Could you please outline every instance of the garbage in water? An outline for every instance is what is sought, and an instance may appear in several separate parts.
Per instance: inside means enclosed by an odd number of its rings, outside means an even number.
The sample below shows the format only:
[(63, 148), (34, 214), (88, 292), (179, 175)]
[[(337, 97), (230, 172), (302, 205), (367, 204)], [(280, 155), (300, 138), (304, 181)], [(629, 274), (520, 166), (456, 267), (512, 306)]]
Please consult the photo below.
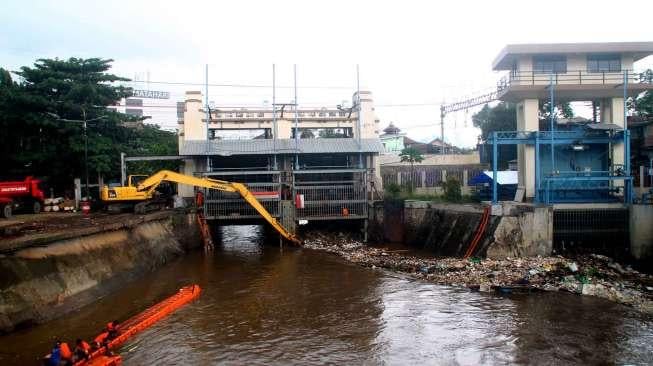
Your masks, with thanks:
[(415, 256), (405, 251), (395, 251), (366, 245), (361, 242), (341, 233), (337, 235), (320, 232), (311, 232), (307, 236), (304, 244), (305, 248), (320, 250), (336, 254), (351, 262), (375, 269), (380, 268), (406, 273), (438, 284), (469, 288), (484, 292), (494, 291), (504, 293), (543, 291), (565, 291), (581, 295), (588, 295), (600, 297), (631, 306), (647, 313), (653, 313), (652, 275), (641, 273), (629, 267), (624, 267), (607, 256), (594, 254), (575, 257), (571, 260), (562, 256), (518, 258), (507, 258), (500, 260), (474, 258), (473, 260), (447, 257), (443, 258)]

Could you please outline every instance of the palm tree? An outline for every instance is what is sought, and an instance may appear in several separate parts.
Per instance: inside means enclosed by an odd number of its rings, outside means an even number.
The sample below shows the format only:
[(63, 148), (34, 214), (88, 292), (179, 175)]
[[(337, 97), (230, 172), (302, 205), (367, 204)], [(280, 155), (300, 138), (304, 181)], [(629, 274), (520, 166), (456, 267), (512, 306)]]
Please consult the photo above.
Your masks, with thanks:
[(412, 191), (414, 188), (414, 164), (422, 162), (425, 159), (420, 151), (413, 147), (407, 147), (401, 150), (400, 157), (400, 162), (408, 162), (410, 165), (410, 190)]

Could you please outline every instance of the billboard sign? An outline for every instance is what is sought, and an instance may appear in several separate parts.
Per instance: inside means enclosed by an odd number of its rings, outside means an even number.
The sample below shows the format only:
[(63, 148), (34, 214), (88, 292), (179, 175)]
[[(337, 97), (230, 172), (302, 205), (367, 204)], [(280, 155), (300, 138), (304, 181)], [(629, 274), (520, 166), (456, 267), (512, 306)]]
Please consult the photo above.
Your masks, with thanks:
[(170, 97), (170, 93), (168, 92), (163, 91), (145, 90), (141, 90), (135, 89), (134, 88), (132, 97), (140, 98), (157, 99), (169, 99)]

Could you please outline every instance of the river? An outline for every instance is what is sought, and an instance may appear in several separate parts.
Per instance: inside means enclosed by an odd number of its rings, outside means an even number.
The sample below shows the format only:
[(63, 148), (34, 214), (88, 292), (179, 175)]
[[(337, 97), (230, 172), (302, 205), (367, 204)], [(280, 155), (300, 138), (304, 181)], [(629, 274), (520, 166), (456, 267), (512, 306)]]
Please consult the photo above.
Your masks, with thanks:
[(653, 320), (626, 307), (601, 299), (559, 293), (501, 296), (436, 285), (389, 272), (369, 269), (347, 263), (335, 256), (310, 250), (284, 249), (262, 243), (262, 230), (257, 225), (221, 228), (222, 240), (213, 253), (194, 252), (132, 282), (123, 289), (61, 319), (0, 337), (0, 365), (35, 365), (57, 337), (73, 342), (78, 336), (90, 338), (109, 320), (127, 318), (188, 284), (197, 283), (204, 289), (200, 299), (176, 312), (129, 341), (119, 350), (125, 365), (292, 364), (361, 364), (418, 365), (541, 364), (653, 364)]

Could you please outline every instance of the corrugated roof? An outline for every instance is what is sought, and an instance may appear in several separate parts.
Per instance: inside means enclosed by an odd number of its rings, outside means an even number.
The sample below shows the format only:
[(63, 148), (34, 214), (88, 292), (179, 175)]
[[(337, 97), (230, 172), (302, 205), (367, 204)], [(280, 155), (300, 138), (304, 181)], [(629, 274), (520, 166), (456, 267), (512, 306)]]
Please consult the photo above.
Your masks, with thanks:
[(184, 141), (179, 153), (181, 155), (220, 155), (224, 156), (239, 155), (293, 154), (298, 153), (302, 154), (321, 153), (354, 153), (358, 152), (369, 153), (379, 153), (385, 150), (379, 139), (361, 139), (361, 144), (360, 151), (357, 139), (347, 138), (324, 138), (322, 139), (299, 139), (296, 144), (295, 139), (279, 139), (275, 141), (271, 139), (261, 140), (213, 140), (208, 142), (203, 140), (190, 140)]

